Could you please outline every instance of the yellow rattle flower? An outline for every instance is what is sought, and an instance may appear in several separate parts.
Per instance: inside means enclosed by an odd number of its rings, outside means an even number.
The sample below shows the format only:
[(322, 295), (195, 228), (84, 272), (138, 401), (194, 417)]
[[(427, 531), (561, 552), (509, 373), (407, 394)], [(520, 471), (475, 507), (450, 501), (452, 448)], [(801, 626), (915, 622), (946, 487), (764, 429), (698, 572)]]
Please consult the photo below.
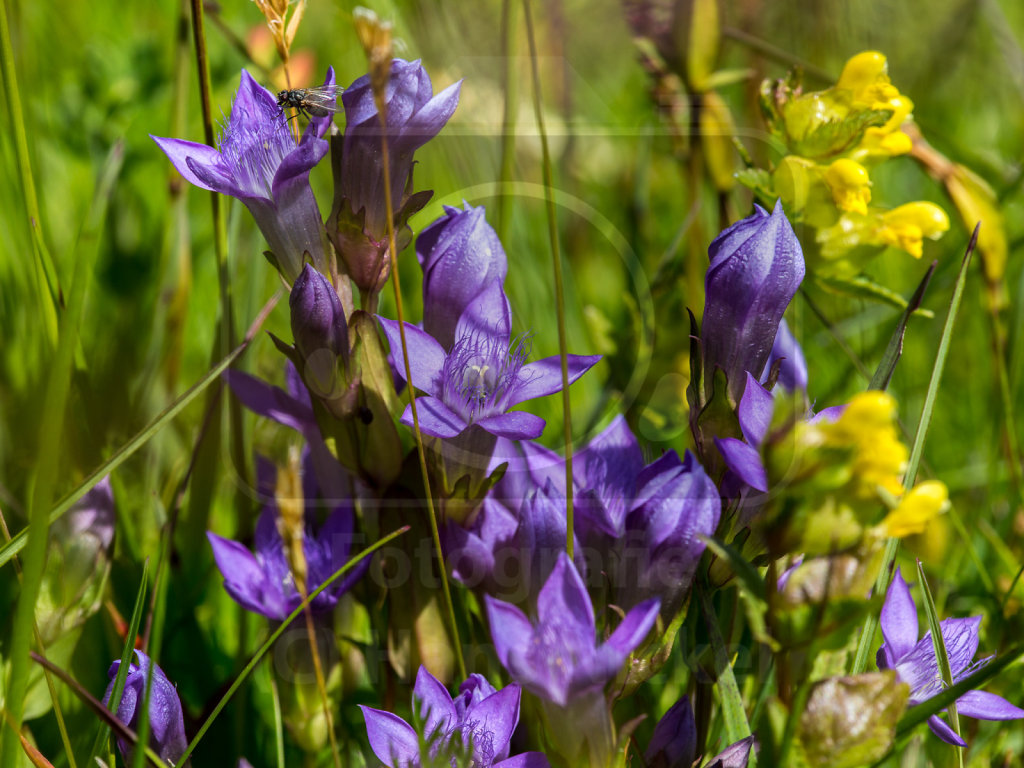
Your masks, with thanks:
[(830, 164), (823, 174), (824, 179), (831, 191), (835, 204), (840, 210), (856, 212), (863, 215), (867, 215), (867, 203), (871, 200), (870, 180), (867, 170), (858, 163), (846, 158), (841, 158)]

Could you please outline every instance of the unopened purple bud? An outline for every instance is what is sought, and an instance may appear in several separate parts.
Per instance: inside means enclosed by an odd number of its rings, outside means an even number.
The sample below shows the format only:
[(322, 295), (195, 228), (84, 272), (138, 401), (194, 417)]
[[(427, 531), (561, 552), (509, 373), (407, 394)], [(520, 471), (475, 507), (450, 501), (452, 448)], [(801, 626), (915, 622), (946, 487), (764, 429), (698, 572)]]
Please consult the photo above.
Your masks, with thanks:
[[(136, 662), (130, 664), (123, 691), (116, 714), (117, 718), (134, 730), (138, 730), (139, 716), (152, 664), (152, 678), (149, 708), (150, 745), (160, 758), (170, 764), (177, 763), (187, 747), (181, 704), (176, 689), (159, 666), (154, 664), (145, 653), (135, 650)], [(109, 705), (115, 679), (121, 662), (116, 660), (107, 671), (110, 681), (103, 700), (104, 704)], [(129, 742), (118, 738), (118, 745), (128, 764), (132, 763), (133, 748)]]
[(392, 63), (385, 99), (387, 128), (384, 136), (369, 75), (360, 76), (344, 93), (342, 100), (346, 116), (344, 135), (332, 139), (332, 163), (335, 186), (335, 196), (328, 224), (328, 232), (349, 275), (362, 291), (374, 293), (379, 291), (389, 275), (387, 201), (385, 190), (382, 139), (387, 137), (390, 203), (398, 251), (408, 244), (411, 234), (406, 225), (407, 219), (429, 201), (430, 192), (412, 194), (411, 181), (414, 152), (440, 132), (456, 108), (461, 83), (456, 83), (434, 96), (429, 75), (419, 61), (410, 62), (395, 58)]
[(746, 383), (745, 371), (760, 374), (768, 360), (783, 314), (803, 279), (805, 269), (801, 246), (779, 202), (770, 215), (758, 205), (754, 214), (724, 230), (709, 247), (711, 262), (705, 278), (705, 305), (701, 334), (704, 357), (705, 396), (710, 397), (715, 367), (720, 367), (726, 374), (730, 399), (739, 403)]
[(293, 285), (289, 300), (293, 337), (297, 348), (305, 363), (304, 376), (309, 386), (316, 388), (321, 395), (330, 395), (335, 388), (334, 384), (339, 358), (347, 366), (349, 350), (347, 320), (344, 309), (333, 285), (319, 272), (307, 263)]
[(690, 768), (696, 758), (697, 742), (696, 724), (688, 697), (684, 694), (665, 714), (657, 724), (645, 754), (645, 761), (649, 768)]
[(465, 205), (463, 210), (446, 206), (444, 215), (422, 231), (417, 239), (416, 250), (424, 275), (423, 292), (423, 328), (449, 352), (454, 344), (455, 327), (462, 313), (473, 299), (496, 280), (503, 283), (507, 274), (507, 258), (495, 231), (486, 221), (484, 208)]

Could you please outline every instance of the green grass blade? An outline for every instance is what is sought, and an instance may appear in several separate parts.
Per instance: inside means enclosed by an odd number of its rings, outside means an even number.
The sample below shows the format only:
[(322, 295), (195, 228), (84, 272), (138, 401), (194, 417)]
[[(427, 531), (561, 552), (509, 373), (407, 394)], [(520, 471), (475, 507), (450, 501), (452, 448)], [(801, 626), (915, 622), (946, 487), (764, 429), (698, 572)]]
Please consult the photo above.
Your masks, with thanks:
[(278, 638), (317, 596), (361, 560), (410, 529), (407, 525), (389, 534), (351, 558), (338, 570), (305, 598), (274, 631), (252, 657), (212, 711), (191, 741), (176, 765), (184, 765), (211, 725), (255, 667)]
[[(261, 313), (246, 339), (201, 379), (184, 393), (130, 440), (114, 453), (112, 457), (87, 476), (77, 488), (65, 496), (50, 512), (49, 523), (53, 522), (66, 512), (105, 476), (117, 468), (174, 418), (211, 384), (219, 379), (220, 375), (235, 362), (249, 344), (256, 329), (272, 306), (268, 304)], [(27, 529), (18, 532), (0, 551), (0, 568), (26, 546), (27, 533)]]
[(572, 424), (567, 353), (567, 332), (565, 315), (562, 265), (555, 205), (552, 164), (543, 114), (540, 77), (538, 69), (538, 56), (532, 18), (531, 0), (523, 0), (524, 17), (529, 48), (534, 109), (542, 150), (542, 175), (545, 193), (546, 215), (553, 270), (554, 288), (562, 387), (563, 430), (567, 525), (566, 552), (572, 559), (574, 544), (574, 504)]
[[(906, 488), (912, 487), (916, 478), (928, 429), (934, 408), (934, 404), (942, 376), (963, 294), (969, 267), (978, 237), (980, 224), (975, 229), (966, 249), (954, 288), (935, 359), (920, 419), (912, 447), (903, 483)], [(866, 670), (878, 626), (878, 616), (870, 615), (865, 619), (859, 639), (851, 674), (860, 674)], [(890, 539), (887, 543), (882, 562), (874, 587), (874, 594), (883, 594), (888, 588), (891, 575), (891, 567), (898, 550), (899, 539)]]
[(937, 266), (937, 261), (933, 261), (913, 294), (899, 320), (881, 360), (868, 386), (868, 389), (885, 390), (889, 384), (897, 363), (902, 354), (904, 337), (910, 316), (919, 308), (931, 279)]
[[(21, 748), (17, 735), (21, 727), (28, 681), (30, 647), (34, 633), (36, 602), (41, 588), (50, 520), (49, 510), (55, 493), (64, 435), (65, 411), (71, 388), (73, 362), (87, 293), (99, 251), (98, 231), (109, 195), (102, 192), (118, 174), (124, 152), (119, 146), (114, 148), (101, 173), (94, 202), (82, 231), (81, 246), (73, 255), (74, 271), (67, 308), (61, 319), (57, 347), (49, 371), (43, 396), (40, 400), (38, 455), (34, 474), (29, 481), (28, 525), (24, 531), (22, 563), (23, 579), (15, 611), (7, 657), (10, 664), (8, 683), (5, 687), (5, 706), (8, 714), (7, 723), (11, 730), (5, 731), (0, 748), (0, 767), (15, 768)], [(15, 537), (2, 551), (14, 553)]]
[(729, 659), (725, 643), (706, 589), (704, 585), (698, 585), (695, 590), (699, 599), (714, 653), (715, 667), (718, 678), (717, 683), (721, 697), (726, 736), (726, 742), (732, 743), (751, 735), (751, 730), (746, 714), (743, 702)]
[[(951, 687), (953, 682), (951, 670), (939, 619), (932, 595), (929, 588), (922, 563), (918, 559), (917, 569), (922, 595), (923, 605), (931, 636), (937, 662), (938, 670), (945, 688)], [(950, 701), (947, 708), (950, 726), (956, 734), (960, 736), (960, 726), (955, 701)], [(961, 766), (963, 761), (962, 751), (958, 749), (957, 753)]]
[[(120, 658), (120, 665), (114, 680), (114, 684), (107, 707), (111, 713), (116, 713), (121, 700), (135, 643), (141, 622), (147, 589), (149, 562), (148, 557), (144, 562), (138, 590), (125, 641)], [(98, 730), (91, 750), (86, 765), (93, 766), (100, 754), (109, 732), (109, 726), (103, 723)]]

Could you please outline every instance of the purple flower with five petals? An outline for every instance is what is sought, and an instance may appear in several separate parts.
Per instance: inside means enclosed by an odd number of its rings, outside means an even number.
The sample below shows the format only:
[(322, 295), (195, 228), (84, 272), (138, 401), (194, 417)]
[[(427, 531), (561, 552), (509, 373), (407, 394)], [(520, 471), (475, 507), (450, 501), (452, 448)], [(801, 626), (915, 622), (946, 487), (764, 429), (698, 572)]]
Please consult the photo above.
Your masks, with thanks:
[[(910, 706), (922, 703), (940, 692), (942, 683), (930, 630), (918, 640), (919, 627), (916, 607), (907, 584), (898, 568), (886, 595), (880, 618), (884, 641), (877, 654), (877, 662), (880, 669), (894, 669), (900, 680), (911, 686)], [(982, 616), (960, 619), (947, 619), (940, 622), (943, 641), (947, 652), (953, 684), (966, 677), (989, 662), (990, 658), (973, 661), (979, 644), (979, 628)], [(956, 707), (959, 715), (988, 720), (1007, 720), (1024, 718), (1024, 711), (995, 694), (971, 689), (956, 700)], [(967, 744), (936, 714), (928, 720), (931, 730), (945, 742), (963, 747)]]
[[(239, 89), (232, 106), (231, 114), (217, 141), (217, 148), (180, 139), (152, 137), (184, 178), (198, 187), (238, 198), (250, 211), (267, 241), (277, 267), (288, 282), (294, 281), (300, 273), (305, 253), (309, 253), (318, 269), (327, 272), (321, 215), (309, 183), (309, 171), (328, 153), (328, 143), (322, 137), (331, 124), (331, 115), (311, 119), (300, 142), (296, 144), (276, 97), (243, 70)], [(334, 85), (334, 71), (330, 68), (324, 85)]]
[[(278, 621), (287, 617), (302, 601), (286, 556), (283, 540), (277, 526), (278, 513), (275, 505), (268, 505), (257, 520), (254, 541), (255, 551), (251, 552), (239, 542), (227, 539), (211, 532), (207, 533), (216, 563), (224, 578), (225, 589), (235, 601), (247, 609)], [(309, 524), (302, 540), (307, 570), (307, 588), (311, 593), (346, 563), (353, 540), (354, 516), (351, 506), (343, 505), (330, 514), (314, 538)], [(320, 593), (310, 604), (314, 612), (332, 610), (341, 595), (361, 577), (366, 568), (364, 563)]]
[(603, 644), (597, 645), (595, 616), (591, 602), (582, 580), (571, 560), (563, 552), (539, 594), (537, 602), (536, 621), (532, 622), (519, 608), (489, 596), (485, 598), (491, 633), (497, 655), (512, 677), (529, 690), (560, 707), (567, 707), (576, 700), (597, 695), (608, 681), (620, 671), (630, 654), (646, 637), (657, 617), (660, 601), (656, 598), (645, 601), (628, 612), (622, 622)]
[[(185, 733), (181, 703), (175, 687), (168, 679), (162, 669), (140, 650), (134, 650), (137, 662), (131, 662), (116, 714), (119, 720), (134, 730), (138, 728), (140, 710), (144, 700), (146, 686), (152, 664), (152, 679), (149, 706), (150, 745), (160, 758), (170, 764), (176, 763), (185, 751), (188, 743)], [(113, 662), (108, 671), (110, 681), (102, 702), (109, 706), (115, 678), (122, 663), (118, 660)], [(118, 737), (118, 746), (127, 764), (132, 765), (134, 749), (130, 743)]]
[(451, 764), (455, 766), (458, 756), (469, 754), (471, 765), (481, 768), (547, 768), (549, 764), (545, 756), (537, 752), (528, 752), (509, 758), (510, 740), (519, 720), (520, 687), (514, 684), (497, 691), (482, 675), (474, 674), (461, 684), (459, 694), (453, 699), (442, 684), (421, 665), (414, 688), (414, 705), (418, 704), (418, 716), (422, 724), (422, 734), (428, 754), (422, 756), (420, 735), (405, 720), (391, 713), (361, 705), (366, 723), (368, 741), (377, 758), (390, 768), (411, 768), (425, 762), (436, 764), (432, 758), (451, 758)]
[[(455, 438), (474, 424), (491, 435), (516, 440), (534, 439), (542, 433), (545, 423), (541, 417), (525, 412), (508, 412), (509, 408), (530, 399), (559, 392), (562, 386), (559, 357), (552, 356), (533, 363), (526, 363), (527, 349), (523, 339), (512, 339), (510, 307), (499, 280), (495, 280), (466, 306), (456, 325), (453, 344), (449, 352), (430, 335), (406, 322), (405, 329), (413, 385), (428, 394), (417, 398), (420, 428), (426, 434), (441, 438)], [(384, 318), (378, 318), (389, 340), (399, 373), (404, 378), (400, 330), (397, 322)], [(569, 383), (576, 380), (599, 360), (600, 356), (568, 355)], [(412, 426), (411, 405), (403, 412), (402, 423)]]

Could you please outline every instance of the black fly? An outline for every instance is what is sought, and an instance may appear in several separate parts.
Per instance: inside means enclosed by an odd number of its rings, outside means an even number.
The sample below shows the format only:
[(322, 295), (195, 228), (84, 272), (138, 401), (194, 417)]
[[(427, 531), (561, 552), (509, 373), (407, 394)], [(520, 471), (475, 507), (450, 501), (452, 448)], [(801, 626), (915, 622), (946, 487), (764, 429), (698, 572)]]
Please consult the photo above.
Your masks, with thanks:
[(334, 85), (329, 85), (311, 88), (281, 90), (277, 95), (277, 102), (283, 113), (286, 108), (293, 108), (300, 114), (305, 115), (307, 119), (325, 117), (338, 110), (337, 95), (341, 93), (343, 89)]

